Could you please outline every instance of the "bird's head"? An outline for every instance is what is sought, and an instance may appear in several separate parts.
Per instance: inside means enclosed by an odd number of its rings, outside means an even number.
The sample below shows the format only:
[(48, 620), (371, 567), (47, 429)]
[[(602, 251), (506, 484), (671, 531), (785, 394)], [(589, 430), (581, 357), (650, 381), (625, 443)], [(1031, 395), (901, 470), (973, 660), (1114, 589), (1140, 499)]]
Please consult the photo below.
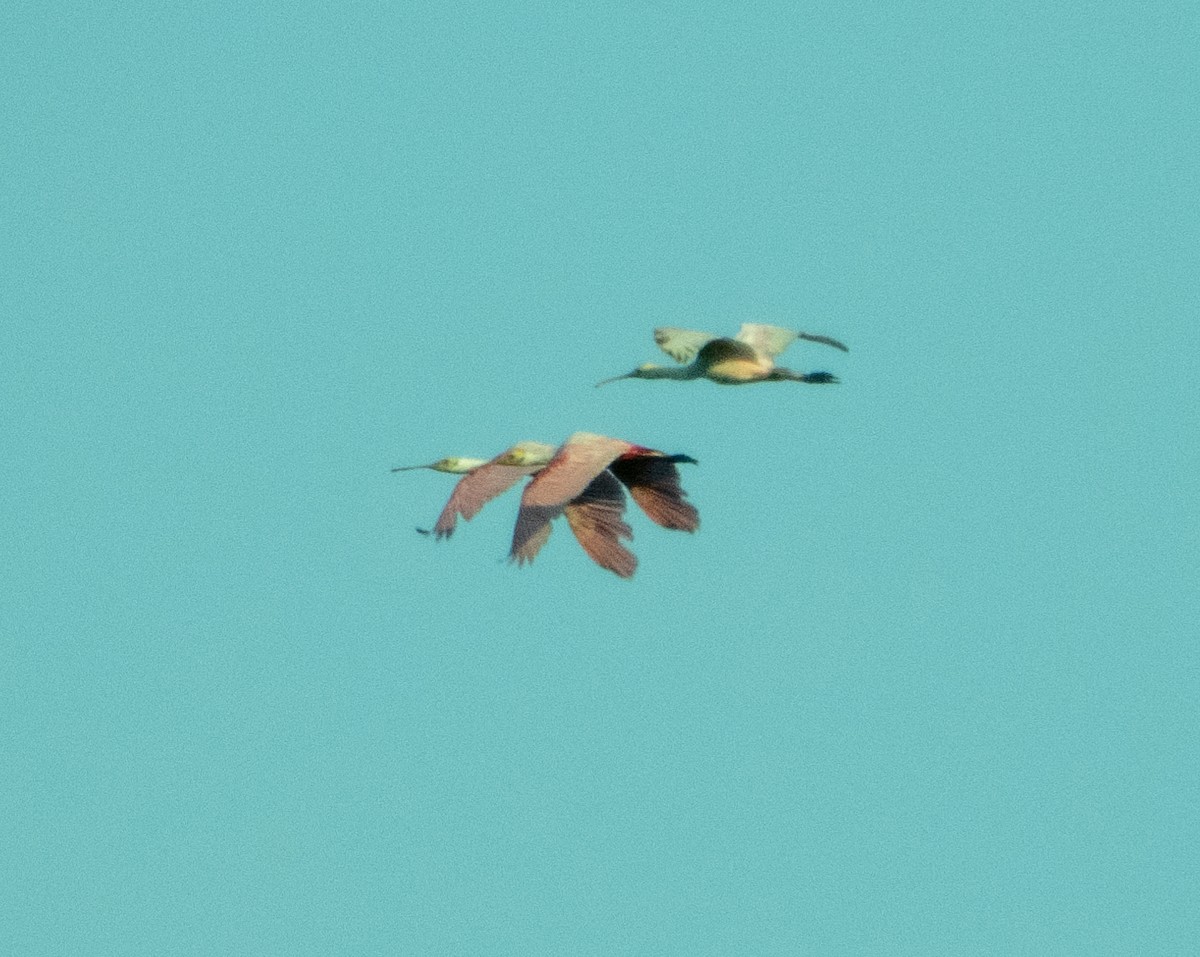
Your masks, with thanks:
[(464, 474), (472, 471), (485, 463), (484, 459), (461, 457), (447, 457), (428, 464), (393, 468), (393, 472), (422, 469), (427, 469), (454, 474)]
[(455, 474), (465, 474), (485, 464), (486, 460), (482, 459), (465, 457), (446, 457), (430, 465), (433, 470)]
[(496, 459), (494, 464), (520, 467), (543, 466), (548, 463), (555, 453), (554, 447), (544, 443), (534, 442), (519, 442)]

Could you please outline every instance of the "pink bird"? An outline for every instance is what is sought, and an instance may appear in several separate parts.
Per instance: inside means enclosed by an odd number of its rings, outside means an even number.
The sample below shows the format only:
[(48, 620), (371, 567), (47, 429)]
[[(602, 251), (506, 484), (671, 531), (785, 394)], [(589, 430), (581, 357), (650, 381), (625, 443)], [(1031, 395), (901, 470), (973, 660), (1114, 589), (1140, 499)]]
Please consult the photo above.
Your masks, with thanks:
[[(699, 526), (699, 513), (686, 499), (675, 464), (696, 461), (687, 455), (670, 455), (619, 439), (581, 432), (573, 435), (560, 447), (546, 466), (538, 471), (523, 493), (509, 557), (519, 564), (531, 562), (549, 537), (552, 521), (565, 511), (578, 537), (579, 531), (568, 513), (580, 497), (604, 502), (606, 508), (624, 508), (620, 485), (624, 485), (645, 514), (658, 525), (670, 529), (694, 532)], [(631, 576), (634, 568), (629, 566), (627, 575), (614, 568), (609, 568), (623, 577)]]
[[(466, 475), (460, 480), (432, 530), (438, 539), (452, 535), (459, 515), (468, 521), (488, 503), (530, 474), (535, 476), (522, 499), (522, 514), (527, 518), (524, 528), (518, 518), (518, 533), (523, 536), (519, 547), (515, 536), (511, 558), (521, 564), (530, 561), (549, 537), (552, 519), (563, 513), (578, 542), (593, 561), (621, 577), (630, 577), (636, 568), (637, 559), (621, 542), (633, 536), (623, 517), (625, 507), (624, 486), (651, 520), (666, 528), (693, 532), (699, 525), (698, 513), (680, 486), (676, 463), (696, 461), (686, 455), (669, 455), (619, 440), (579, 432), (559, 449), (537, 442), (522, 442), (489, 460), (448, 458), (423, 466), (409, 466)], [(525, 511), (526, 496), (552, 464), (551, 482), (540, 486), (532, 501), (550, 494), (565, 481), (577, 486), (571, 494), (544, 513), (544, 521), (528, 525), (535, 512)]]

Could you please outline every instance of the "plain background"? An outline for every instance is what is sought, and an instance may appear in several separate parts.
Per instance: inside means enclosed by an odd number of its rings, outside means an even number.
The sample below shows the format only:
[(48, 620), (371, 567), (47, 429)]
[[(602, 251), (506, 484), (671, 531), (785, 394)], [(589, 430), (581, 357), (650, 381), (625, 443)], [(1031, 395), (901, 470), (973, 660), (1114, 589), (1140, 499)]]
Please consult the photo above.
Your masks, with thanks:
[[(1200, 952), (1200, 829), (1197, 479), (1198, 15), (1193, 3), (406, 3), (8, 3), (0, 17), (0, 413), (1, 419), (0, 950), (9, 954), (1192, 954)], [(422, 538), (454, 480), (388, 469), (451, 455), (491, 456), (520, 438), (557, 442), (582, 429), (697, 457), (684, 482), (704, 519), (696, 536), (665, 532), (633, 513), (639, 574), (626, 583), (591, 565), (561, 527), (530, 569), (504, 564), (517, 494), (497, 502), (446, 544)], [(850, 354), (799, 343), (784, 364), (838, 373), (838, 387), (596, 381), (659, 360), (650, 331), (665, 324), (732, 333), (743, 320), (771, 322), (844, 338)]]

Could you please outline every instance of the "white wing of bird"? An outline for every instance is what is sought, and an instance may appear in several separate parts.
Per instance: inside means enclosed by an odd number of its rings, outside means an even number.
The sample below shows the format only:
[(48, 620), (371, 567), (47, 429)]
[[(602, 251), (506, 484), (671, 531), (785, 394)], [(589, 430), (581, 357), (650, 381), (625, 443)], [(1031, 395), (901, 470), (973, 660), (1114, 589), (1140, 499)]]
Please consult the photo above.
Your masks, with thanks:
[(662, 327), (654, 329), (654, 341), (668, 355), (680, 363), (688, 363), (692, 361), (700, 349), (707, 343), (718, 338), (715, 334), (672, 327)]
[(749, 344), (758, 351), (773, 358), (780, 354), (797, 339), (822, 343), (847, 352), (848, 348), (841, 342), (828, 336), (807, 333), (769, 325), (748, 323), (742, 325), (735, 339)]

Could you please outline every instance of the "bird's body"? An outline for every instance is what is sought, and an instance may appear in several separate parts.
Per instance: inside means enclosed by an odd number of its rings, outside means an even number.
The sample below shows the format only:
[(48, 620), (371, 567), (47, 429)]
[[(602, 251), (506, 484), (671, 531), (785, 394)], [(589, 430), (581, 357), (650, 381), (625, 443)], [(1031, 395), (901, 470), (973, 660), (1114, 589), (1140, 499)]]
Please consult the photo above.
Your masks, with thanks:
[(735, 339), (715, 338), (706, 343), (698, 352), (695, 359), (685, 368), (694, 369), (702, 376), (720, 384), (740, 384), (764, 380), (775, 368), (774, 363), (770, 357)]
[(779, 327), (746, 323), (735, 337), (720, 337), (709, 333), (666, 327), (655, 329), (655, 342), (681, 365), (671, 367), (645, 363), (630, 373), (601, 381), (598, 385), (626, 378), (689, 380), (703, 378), (722, 384), (743, 384), (765, 381), (797, 381), (818, 384), (837, 383), (836, 377), (826, 372), (801, 373), (775, 365), (775, 358), (797, 339), (819, 342), (848, 352), (847, 347), (830, 337), (797, 332)]
[(596, 563), (622, 577), (632, 576), (638, 560), (621, 542), (632, 538), (632, 531), (622, 518), (625, 507), (624, 486), (651, 520), (664, 527), (694, 532), (699, 524), (698, 512), (685, 499), (674, 463), (696, 461), (686, 456), (671, 456), (615, 439), (578, 433), (557, 449), (544, 443), (521, 442), (492, 459), (448, 458), (427, 465), (396, 468), (393, 472), (421, 468), (463, 475), (432, 530), (438, 539), (452, 535), (459, 515), (469, 521), (483, 506), (527, 476), (535, 476), (523, 493), (510, 559), (522, 564), (531, 561), (548, 539), (553, 518), (563, 514), (580, 546)]

